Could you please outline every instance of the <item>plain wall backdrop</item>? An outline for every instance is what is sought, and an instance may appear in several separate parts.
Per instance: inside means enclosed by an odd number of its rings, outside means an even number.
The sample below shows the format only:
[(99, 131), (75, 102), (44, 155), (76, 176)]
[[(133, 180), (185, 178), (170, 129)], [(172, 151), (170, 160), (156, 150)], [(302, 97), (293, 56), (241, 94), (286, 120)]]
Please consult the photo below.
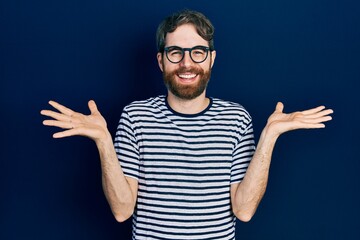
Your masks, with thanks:
[(360, 38), (360, 3), (355, 0), (308, 0), (174, 1), (65, 0), (61, 1), (41, 0), (37, 1), (1, 0), (0, 5), (0, 73), (1, 128), (0, 175), (0, 239), (131, 239), (131, 220), (121, 224), (116, 222), (102, 192), (99, 157), (94, 142), (85, 138), (52, 139), (52, 134), (59, 130), (43, 126), (40, 109), (49, 109), (48, 100), (55, 100), (75, 110), (88, 114), (87, 101), (94, 98), (107, 121), (110, 131), (114, 135), (123, 107), (130, 102), (166, 93), (156, 61), (155, 31), (160, 21), (172, 12), (186, 8), (197, 10), (208, 16), (215, 26), (215, 45), (217, 55), (207, 95), (241, 103), (253, 117), (257, 141), (268, 117), (273, 111), (278, 100), (284, 103), (286, 113), (322, 105), (335, 109), (334, 118), (325, 129), (296, 131), (281, 136), (274, 151), (267, 191), (253, 219), (248, 223), (237, 222), (237, 239), (360, 239), (360, 193), (359, 122)]

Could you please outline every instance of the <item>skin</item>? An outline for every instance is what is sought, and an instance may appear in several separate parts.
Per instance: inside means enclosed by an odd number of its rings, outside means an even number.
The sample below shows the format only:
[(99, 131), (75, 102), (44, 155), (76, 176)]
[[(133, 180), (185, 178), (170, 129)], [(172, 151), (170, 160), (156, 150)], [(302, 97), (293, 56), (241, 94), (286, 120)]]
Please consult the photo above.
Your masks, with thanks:
[[(200, 35), (198, 35), (194, 26), (190, 24), (187, 24), (180, 26), (173, 32), (167, 34), (165, 41), (167, 46), (178, 46), (184, 48), (190, 48), (199, 45), (205, 46), (209, 46), (207, 41), (203, 39)], [(190, 114), (195, 114), (202, 111), (207, 107), (209, 103), (209, 99), (205, 97), (206, 93), (206, 89), (200, 96), (192, 100), (184, 100), (176, 96), (169, 91), (168, 92), (168, 97), (167, 99), (170, 106), (176, 111), (181, 113)], [(164, 54), (160, 53), (157, 54), (157, 58), (159, 67), (162, 72), (166, 71), (170, 72), (175, 70), (180, 67), (184, 67), (189, 68), (192, 66), (202, 67), (201, 68), (207, 71), (213, 67), (216, 55), (216, 51), (212, 51), (210, 56), (203, 62), (199, 64), (192, 61), (189, 55), (189, 52), (186, 52), (184, 58), (180, 63), (176, 64), (170, 63)], [(180, 84), (185, 84), (183, 85), (192, 84), (196, 84), (199, 80), (199, 75), (191, 79), (184, 79), (176, 75), (176, 81)], [(187, 72), (184, 74), (191, 74), (191, 72)]]
[[(136, 202), (138, 187), (137, 180), (125, 176), (118, 162), (111, 135), (107, 128), (106, 122), (98, 110), (95, 103), (92, 99), (88, 104), (90, 111), (90, 115), (85, 115), (74, 111), (54, 101), (48, 103), (58, 111), (42, 110), (41, 114), (52, 119), (42, 121), (44, 125), (58, 127), (66, 130), (54, 134), (53, 138), (61, 138), (79, 135), (87, 137), (94, 140), (99, 152), (101, 164), (103, 189), (112, 211), (117, 221), (122, 222), (129, 218), (133, 213)], [(308, 129), (325, 128), (324, 122), (330, 121), (333, 110), (320, 106), (312, 109), (290, 113), (283, 113), (284, 105), (278, 102), (273, 113), (269, 117), (267, 123), (262, 132), (254, 155), (242, 182), (231, 185), (231, 199), (233, 211), (237, 218), (246, 222), (252, 218), (266, 190), (272, 153), (276, 142), (279, 136), (286, 132), (299, 129)], [(166, 46), (192, 47), (198, 45), (208, 46), (208, 42), (200, 37), (192, 25), (187, 24), (178, 27), (173, 33), (168, 33), (166, 37)], [(197, 97), (191, 100), (185, 100), (175, 96), (169, 90), (167, 99), (169, 104), (175, 111), (185, 114), (195, 114), (200, 112), (208, 106), (209, 102), (205, 91)], [(184, 58), (179, 64), (170, 63), (161, 53), (156, 54), (160, 71), (173, 71), (180, 67), (200, 67), (207, 71), (213, 66), (217, 52), (213, 51), (211, 57), (202, 63), (193, 63), (187, 51)], [(196, 84), (199, 79), (198, 75), (190, 79), (184, 79), (180, 76), (176, 76), (174, 80), (181, 84)], [(190, 75), (192, 72), (184, 72)]]

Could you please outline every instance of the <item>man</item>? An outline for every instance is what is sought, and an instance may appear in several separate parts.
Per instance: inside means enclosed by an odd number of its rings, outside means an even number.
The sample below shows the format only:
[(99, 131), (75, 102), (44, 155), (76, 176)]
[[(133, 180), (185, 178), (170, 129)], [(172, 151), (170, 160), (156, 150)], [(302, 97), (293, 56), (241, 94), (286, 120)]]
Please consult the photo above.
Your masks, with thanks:
[(272, 152), (277, 139), (282, 133), (292, 130), (306, 128), (324, 128), (323, 122), (331, 120), (332, 109), (326, 109), (322, 106), (309, 110), (287, 114), (283, 113), (283, 103), (278, 103), (261, 134), (256, 150), (254, 142), (251, 117), (241, 105), (206, 96), (206, 88), (216, 56), (213, 41), (214, 28), (208, 19), (199, 12), (185, 10), (166, 18), (160, 25), (157, 32), (158, 53), (156, 57), (168, 90), (167, 95), (134, 102), (124, 108), (114, 142), (104, 120), (93, 101), (89, 101), (90, 115), (83, 115), (52, 101), (48, 102), (60, 112), (44, 110), (40, 113), (55, 120), (45, 120), (43, 125), (61, 127), (66, 130), (55, 134), (53, 138), (59, 138), (78, 135), (89, 137), (95, 141), (100, 154), (104, 192), (115, 218), (121, 223), (133, 215), (133, 239), (235, 239), (235, 217), (246, 222), (252, 218), (266, 189)]

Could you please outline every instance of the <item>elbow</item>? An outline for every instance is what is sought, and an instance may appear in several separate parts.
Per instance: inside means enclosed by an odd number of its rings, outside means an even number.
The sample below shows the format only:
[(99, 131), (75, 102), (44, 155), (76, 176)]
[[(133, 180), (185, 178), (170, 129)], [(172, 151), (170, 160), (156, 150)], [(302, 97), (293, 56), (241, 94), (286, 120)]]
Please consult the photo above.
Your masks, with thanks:
[(245, 222), (249, 222), (251, 220), (255, 213), (254, 211), (239, 211), (241, 210), (234, 212), (235, 215), (240, 221)]
[(117, 222), (122, 223), (129, 219), (132, 215), (133, 214), (132, 210), (130, 213), (130, 211), (126, 213), (116, 213), (114, 212), (113, 214)]
[(115, 202), (113, 201), (109, 201), (111, 211), (114, 217), (117, 222), (122, 223), (129, 219), (133, 214), (135, 210), (135, 204), (133, 203), (127, 203), (115, 204)]
[(117, 222), (122, 223), (129, 219), (131, 215), (129, 216), (122, 215), (118, 214), (119, 215), (114, 215), (115, 218)]
[(118, 223), (122, 223), (126, 221), (128, 218), (121, 216), (115, 216), (115, 218)]
[(247, 204), (243, 203), (238, 205), (233, 205), (232, 207), (234, 215), (241, 221), (243, 222), (247, 222), (251, 221), (251, 220), (255, 214), (256, 211), (260, 201), (253, 201)]
[(252, 219), (253, 215), (254, 214), (237, 214), (236, 216), (240, 221), (244, 222), (248, 222)]

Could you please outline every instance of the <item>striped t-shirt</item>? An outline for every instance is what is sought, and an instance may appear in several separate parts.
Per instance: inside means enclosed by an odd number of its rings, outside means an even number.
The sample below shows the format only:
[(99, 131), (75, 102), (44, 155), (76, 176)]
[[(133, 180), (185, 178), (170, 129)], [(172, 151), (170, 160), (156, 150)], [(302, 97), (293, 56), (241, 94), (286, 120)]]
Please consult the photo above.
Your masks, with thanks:
[(137, 202), (133, 217), (133, 239), (235, 239), (235, 217), (231, 209), (230, 190), (230, 184), (242, 181), (255, 149), (251, 117), (241, 105), (210, 97), (210, 104), (205, 110), (198, 114), (192, 115), (180, 114), (171, 109), (166, 100), (166, 96), (158, 96), (147, 100), (134, 102), (124, 108), (116, 134), (115, 141), (115, 147), (120, 163), (125, 175), (139, 180)]

